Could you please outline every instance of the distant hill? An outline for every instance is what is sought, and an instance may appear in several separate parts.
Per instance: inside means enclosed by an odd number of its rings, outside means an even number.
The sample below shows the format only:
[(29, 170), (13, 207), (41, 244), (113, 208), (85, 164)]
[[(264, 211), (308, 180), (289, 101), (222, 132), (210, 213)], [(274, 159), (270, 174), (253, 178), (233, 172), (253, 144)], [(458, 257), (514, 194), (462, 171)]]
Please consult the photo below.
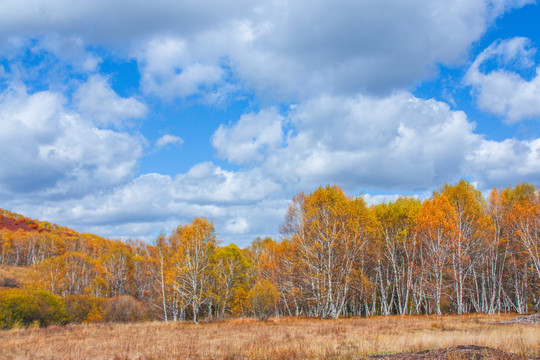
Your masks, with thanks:
[(43, 233), (43, 232), (56, 234), (62, 236), (75, 236), (80, 235), (72, 229), (47, 222), (34, 219), (6, 210), (0, 208), (0, 230), (4, 229), (13, 232), (19, 231)]
[[(74, 239), (78, 234), (74, 230), (44, 221), (36, 220), (4, 209), (0, 209), (0, 288), (19, 287), (29, 285), (31, 269), (28, 265), (32, 265), (37, 259), (36, 255), (32, 258), (31, 253), (41, 251), (42, 254), (41, 259), (47, 256), (53, 256), (54, 252), (44, 255), (43, 251), (45, 243), (51, 244), (50, 238), (61, 239)], [(56, 240), (59, 243), (63, 240)]]
[(0, 265), (32, 266), (47, 258), (57, 257), (69, 252), (78, 252), (94, 258), (99, 257), (120, 240), (109, 240), (93, 234), (85, 233), (79, 233), (72, 229), (47, 222), (34, 219), (6, 210), (0, 209)]

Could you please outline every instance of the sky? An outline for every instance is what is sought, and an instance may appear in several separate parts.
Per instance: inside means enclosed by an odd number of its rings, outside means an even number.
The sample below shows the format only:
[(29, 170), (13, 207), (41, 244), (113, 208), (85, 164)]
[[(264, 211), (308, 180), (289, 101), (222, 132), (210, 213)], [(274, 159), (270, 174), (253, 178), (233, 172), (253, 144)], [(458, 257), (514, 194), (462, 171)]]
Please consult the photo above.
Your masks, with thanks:
[(0, 4), (0, 208), (110, 238), (137, 238), (151, 243), (157, 236), (202, 215), (213, 221), (221, 243), (247, 246), (256, 236), (280, 237), (279, 228), (293, 195), (336, 183), (351, 196), (363, 195), (368, 204), (395, 200), (399, 195), (426, 197), (446, 183), (467, 179), (483, 192), (524, 182), (540, 184), (540, 7), (532, 0), (330, 0), (107, 0), (2, 0)]

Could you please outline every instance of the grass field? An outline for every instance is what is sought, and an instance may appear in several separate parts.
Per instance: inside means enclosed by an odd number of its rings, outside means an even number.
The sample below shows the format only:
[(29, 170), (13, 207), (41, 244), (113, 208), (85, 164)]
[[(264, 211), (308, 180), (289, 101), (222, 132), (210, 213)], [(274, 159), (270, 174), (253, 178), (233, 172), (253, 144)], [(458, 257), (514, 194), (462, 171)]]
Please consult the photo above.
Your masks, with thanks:
[(332, 320), (323, 320), (296, 318), (276, 318), (264, 323), (253, 319), (239, 319), (198, 324), (184, 323), (142, 323), (120, 324), (69, 325), (62, 327), (16, 329), (0, 332), (0, 359), (222, 359), (359, 359), (365, 355), (426, 350), (461, 345), (480, 345), (515, 353), (540, 356), (540, 324), (500, 324), (501, 321), (511, 319), (513, 315), (490, 316), (484, 315), (463, 316), (423, 316), (355, 318)]

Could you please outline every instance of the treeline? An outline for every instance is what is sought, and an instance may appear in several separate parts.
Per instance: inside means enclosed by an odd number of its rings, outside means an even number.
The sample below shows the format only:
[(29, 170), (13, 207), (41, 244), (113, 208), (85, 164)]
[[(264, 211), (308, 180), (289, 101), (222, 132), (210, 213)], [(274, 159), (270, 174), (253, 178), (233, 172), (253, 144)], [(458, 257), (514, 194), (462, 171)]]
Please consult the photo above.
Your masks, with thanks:
[(540, 290), (540, 197), (534, 186), (526, 184), (502, 190), (493, 189), (488, 201), (469, 183), (463, 180), (455, 185), (445, 185), (430, 198), (422, 202), (411, 198), (402, 198), (390, 203), (367, 207), (362, 198), (347, 198), (338, 187), (321, 188), (309, 195), (299, 194), (290, 207), (283, 226), (283, 231), (289, 238), (277, 245), (268, 265), (260, 265), (261, 272), (276, 282), (280, 291), (282, 308), (291, 313), (322, 317), (336, 317), (344, 315), (405, 314), (479, 313), (514, 312), (522, 313), (538, 309)]
[[(540, 302), (540, 195), (538, 189), (528, 183), (505, 189), (494, 189), (487, 200), (469, 183), (463, 180), (454, 185), (445, 185), (429, 199), (401, 198), (393, 202), (368, 207), (361, 197), (349, 197), (337, 186), (322, 187), (310, 194), (299, 194), (293, 199), (282, 225), (283, 240), (257, 239), (246, 249), (240, 249), (235, 245), (219, 246), (212, 223), (205, 218), (196, 218), (189, 224), (179, 226), (172, 234), (159, 236), (151, 246), (138, 241), (114, 241), (87, 234), (77, 234), (64, 228), (60, 231), (22, 231), (0, 230), (0, 264), (32, 266), (34, 276), (30, 288), (56, 295), (64, 309), (63, 321), (85, 322), (160, 319), (167, 321), (210, 319), (253, 315), (263, 318), (280, 315), (322, 317), (415, 314), (525, 312), (537, 310)], [(8, 290), (0, 291), (0, 323), (2, 318), (2, 304)]]

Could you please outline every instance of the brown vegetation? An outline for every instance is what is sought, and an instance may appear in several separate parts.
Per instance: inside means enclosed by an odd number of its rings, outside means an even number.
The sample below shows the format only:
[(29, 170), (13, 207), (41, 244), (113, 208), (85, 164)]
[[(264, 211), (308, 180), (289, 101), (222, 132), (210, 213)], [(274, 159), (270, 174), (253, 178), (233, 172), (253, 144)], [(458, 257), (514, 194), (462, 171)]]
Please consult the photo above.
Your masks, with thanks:
[(29, 284), (31, 280), (32, 272), (32, 268), (24, 266), (0, 265), (0, 287), (22, 287)]
[[(300, 318), (273, 318), (266, 322), (250, 319), (239, 319), (196, 324), (185, 322), (168, 323), (154, 322), (123, 324), (87, 324), (58, 327), (18, 329), (0, 332), (0, 358), (6, 359), (225, 359), (362, 359), (369, 355), (376, 355), (422, 351), (454, 347), (456, 351), (443, 350), (423, 354), (436, 356), (442, 354), (439, 358), (466, 359), (468, 354), (476, 352), (488, 356), (475, 358), (496, 358), (502, 351), (516, 354), (523, 358), (540, 356), (540, 326), (532, 324), (500, 325), (502, 321), (511, 319), (513, 315), (506, 314), (498, 316), (479, 315), (447, 316), (398, 316), (323, 320)], [(422, 359), (401, 354), (387, 359)], [(457, 349), (461, 345), (469, 345), (469, 350)], [(474, 349), (470, 345), (486, 347), (491, 349)]]

